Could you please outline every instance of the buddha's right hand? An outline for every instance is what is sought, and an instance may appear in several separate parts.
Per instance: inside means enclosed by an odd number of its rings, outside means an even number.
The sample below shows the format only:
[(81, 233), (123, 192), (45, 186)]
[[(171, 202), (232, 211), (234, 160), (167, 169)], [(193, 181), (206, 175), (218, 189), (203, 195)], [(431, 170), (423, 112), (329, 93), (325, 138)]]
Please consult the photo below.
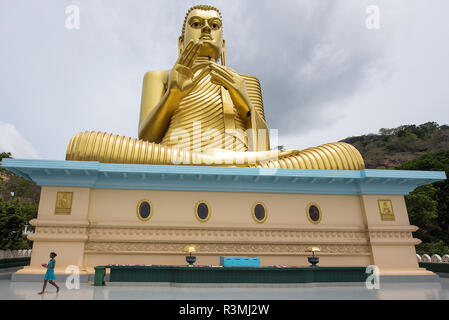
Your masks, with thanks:
[[(193, 64), (199, 53), (202, 46), (202, 42), (191, 40), (181, 54), (169, 74), (168, 83), (168, 91), (171, 96), (178, 99), (182, 99), (189, 94), (199, 81), (203, 78), (211, 71), (208, 63), (197, 65), (193, 69)], [(194, 76), (195, 72), (198, 68), (203, 68), (197, 76)]]

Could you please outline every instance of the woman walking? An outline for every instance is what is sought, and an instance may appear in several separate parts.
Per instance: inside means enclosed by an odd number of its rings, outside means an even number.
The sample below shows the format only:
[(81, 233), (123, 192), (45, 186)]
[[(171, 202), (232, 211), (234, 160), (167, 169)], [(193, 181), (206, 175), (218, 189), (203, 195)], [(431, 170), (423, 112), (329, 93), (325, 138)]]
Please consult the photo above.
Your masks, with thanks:
[(50, 254), (50, 259), (48, 264), (43, 266), (47, 268), (47, 270), (44, 279), (44, 283), (42, 291), (37, 294), (43, 294), (47, 285), (47, 281), (51, 284), (56, 287), (58, 293), (59, 291), (59, 286), (53, 281), (57, 279), (56, 278), (54, 271), (55, 265), (56, 262), (54, 258), (57, 256), (56, 253), (52, 252)]

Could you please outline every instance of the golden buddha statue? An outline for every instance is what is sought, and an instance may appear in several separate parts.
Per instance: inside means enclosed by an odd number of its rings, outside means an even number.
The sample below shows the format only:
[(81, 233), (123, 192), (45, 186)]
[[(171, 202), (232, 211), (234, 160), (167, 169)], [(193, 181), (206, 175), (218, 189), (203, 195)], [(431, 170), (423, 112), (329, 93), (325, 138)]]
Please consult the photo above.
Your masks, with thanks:
[(207, 165), (279, 168), (312, 169), (358, 170), (364, 169), (364, 162), (359, 152), (352, 146), (346, 143), (331, 143), (303, 150), (290, 149), (284, 151), (270, 150), (268, 128), (265, 119), (259, 80), (253, 76), (240, 74), (226, 66), (225, 51), (225, 42), (223, 38), (221, 13), (217, 8), (206, 5), (196, 5), (188, 10), (183, 25), (181, 35), (178, 40), (179, 56), (173, 68), (166, 71), (150, 71), (144, 75), (140, 115), (137, 139), (99, 132), (84, 132), (76, 134), (70, 141), (66, 155), (66, 160), (100, 161), (105, 163)]

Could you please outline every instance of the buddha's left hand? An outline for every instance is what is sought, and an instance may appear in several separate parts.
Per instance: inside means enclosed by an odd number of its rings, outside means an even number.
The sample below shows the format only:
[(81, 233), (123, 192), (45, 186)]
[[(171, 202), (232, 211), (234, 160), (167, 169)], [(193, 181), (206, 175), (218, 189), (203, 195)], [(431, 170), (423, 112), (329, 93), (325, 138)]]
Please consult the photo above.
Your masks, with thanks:
[(249, 117), (250, 113), (249, 113), (253, 108), (246, 88), (245, 81), (240, 75), (235, 72), (231, 72), (224, 67), (218, 64), (211, 62), (210, 66), (211, 70), (210, 74), (212, 83), (220, 85), (227, 89), (235, 106), (239, 109), (240, 114), (245, 117)]

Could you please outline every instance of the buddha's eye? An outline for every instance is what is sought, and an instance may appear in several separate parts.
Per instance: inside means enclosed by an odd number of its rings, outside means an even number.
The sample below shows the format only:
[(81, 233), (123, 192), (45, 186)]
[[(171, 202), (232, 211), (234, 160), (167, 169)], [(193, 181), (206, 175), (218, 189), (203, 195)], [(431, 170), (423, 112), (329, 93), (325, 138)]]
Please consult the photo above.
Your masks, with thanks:
[(191, 24), (191, 25), (193, 28), (197, 28), (201, 27), (201, 23), (198, 21), (193, 21)]
[(210, 25), (213, 30), (219, 30), (220, 28), (220, 24), (217, 22), (211, 22), (211, 23)]

